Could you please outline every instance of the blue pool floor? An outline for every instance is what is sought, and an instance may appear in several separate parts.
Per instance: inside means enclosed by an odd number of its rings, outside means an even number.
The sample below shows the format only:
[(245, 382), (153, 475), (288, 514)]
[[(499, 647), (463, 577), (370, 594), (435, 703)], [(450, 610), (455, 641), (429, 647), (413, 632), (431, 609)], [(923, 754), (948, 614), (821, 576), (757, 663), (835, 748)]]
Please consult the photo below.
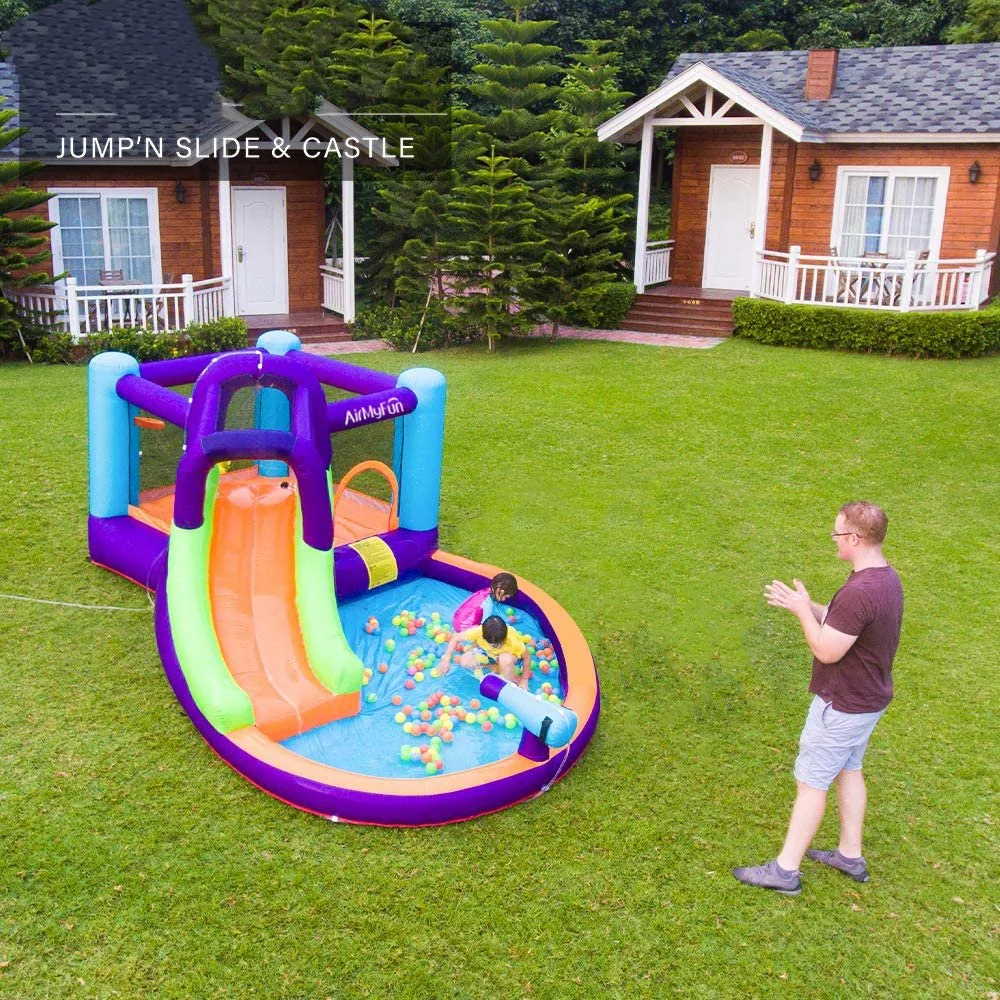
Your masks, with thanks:
[[(446, 642), (438, 642), (428, 633), (436, 628), (450, 634), (452, 614), (471, 592), (427, 577), (413, 576), (341, 603), (340, 614), (347, 640), (371, 674), (362, 690), (360, 715), (316, 728), (283, 741), (285, 747), (305, 757), (347, 771), (370, 776), (417, 779), (474, 768), (516, 753), (523, 729), (514, 716), (506, 716), (494, 702), (479, 696), (479, 679), (453, 659), (451, 672), (441, 678), (431, 676), (446, 648)], [(536, 641), (530, 690), (543, 698), (550, 694), (561, 698), (558, 663), (550, 656), (541, 656), (552, 636), (544, 636), (536, 618), (521, 609), (507, 608), (509, 625), (524, 637)], [(435, 733), (406, 733), (403, 724), (435, 727)], [(413, 635), (407, 633), (406, 620), (423, 620)], [(410, 668), (419, 663), (424, 668), (411, 675)]]

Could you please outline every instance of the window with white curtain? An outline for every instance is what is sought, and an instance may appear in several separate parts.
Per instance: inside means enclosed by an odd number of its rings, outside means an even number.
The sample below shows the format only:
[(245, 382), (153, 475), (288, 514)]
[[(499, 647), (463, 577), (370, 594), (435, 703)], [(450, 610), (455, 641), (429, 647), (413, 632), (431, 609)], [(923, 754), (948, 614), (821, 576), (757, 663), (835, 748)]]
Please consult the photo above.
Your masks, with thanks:
[(80, 285), (97, 285), (101, 270), (122, 270), (124, 279), (149, 285), (160, 280), (156, 189), (61, 190), (50, 202), (50, 218), (59, 224), (53, 232), (53, 253), (56, 272), (65, 271), (74, 276)]
[(838, 190), (831, 244), (842, 257), (856, 257), (876, 253), (903, 259), (908, 252), (937, 254), (939, 250), (949, 172), (948, 168), (842, 168), (838, 171)]

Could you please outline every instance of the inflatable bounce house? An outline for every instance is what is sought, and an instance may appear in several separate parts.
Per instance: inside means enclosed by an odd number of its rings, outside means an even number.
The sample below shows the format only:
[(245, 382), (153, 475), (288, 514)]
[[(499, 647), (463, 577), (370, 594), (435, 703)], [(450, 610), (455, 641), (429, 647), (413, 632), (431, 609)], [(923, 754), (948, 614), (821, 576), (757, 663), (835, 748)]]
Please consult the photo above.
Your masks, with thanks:
[(141, 364), (121, 352), (97, 355), (89, 369), (89, 545), (92, 560), (154, 592), (156, 641), (167, 677), (179, 701), (211, 748), (237, 771), (272, 796), (335, 821), (413, 826), (460, 821), (508, 806), (546, 791), (579, 757), (594, 732), (599, 712), (599, 685), (592, 656), (578, 627), (562, 608), (539, 588), (519, 579), (517, 595), (495, 608), (526, 646), (532, 668), (518, 685), (485, 668), (440, 670), (456, 617), (499, 570), (437, 549), (445, 393), (443, 375), (420, 367), (396, 377), (304, 353), (293, 333), (271, 330), (254, 349)]

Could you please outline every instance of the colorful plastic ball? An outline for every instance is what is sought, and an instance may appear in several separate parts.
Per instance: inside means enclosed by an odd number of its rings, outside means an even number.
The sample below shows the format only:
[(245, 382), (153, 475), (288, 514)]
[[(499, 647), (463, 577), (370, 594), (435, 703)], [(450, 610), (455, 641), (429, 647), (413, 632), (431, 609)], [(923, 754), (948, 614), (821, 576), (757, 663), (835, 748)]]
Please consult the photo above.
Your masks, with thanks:
[(446, 707), (450, 706), (452, 703), (452, 699), (446, 695), (441, 695), (440, 702), (441, 706)]
[(400, 756), (401, 760), (405, 762), (409, 762), (411, 755), (411, 748), (407, 745), (402, 745), (400, 752)]
[(431, 616), (431, 620), (436, 622), (440, 621), (441, 617), (439, 612), (432, 612)]
[(400, 706), (402, 703), (402, 697), (397, 694), (392, 696), (392, 704), (395, 706)]
[(450, 743), (453, 741), (454, 737), (451, 731), (445, 728), (441, 735), (442, 740), (446, 743)]
[(394, 639), (389, 639), (385, 641), (384, 647), (387, 651), (391, 653), (396, 649), (396, 643)]
[(484, 732), (488, 732), (492, 731), (493, 727), (493, 723), (488, 720), (483, 721), (481, 727)]
[(382, 674), (387, 673), (389, 668), (387, 663), (382, 662), (378, 666), (378, 671)]
[(479, 700), (475, 698), (471, 698), (468, 706), (474, 710), (478, 710), (481, 704)]
[(437, 773), (438, 769), (436, 763), (430, 760), (428, 760), (425, 765), (425, 770), (428, 775), (432, 775)]
[(366, 701), (370, 704), (377, 702), (378, 697), (375, 692), (372, 692), (367, 695)]
[(421, 682), (424, 680), (425, 676), (422, 671), (415, 672), (414, 678), (417, 682)]
[(509, 730), (513, 729), (517, 726), (518, 722), (517, 718), (513, 714), (507, 713), (504, 718), (505, 727)]
[(415, 687), (415, 683), (412, 678), (405, 681), (404, 686), (407, 690), (413, 690)]
[(403, 725), (403, 731), (408, 734), (413, 734), (413, 725), (409, 722), (405, 722)]

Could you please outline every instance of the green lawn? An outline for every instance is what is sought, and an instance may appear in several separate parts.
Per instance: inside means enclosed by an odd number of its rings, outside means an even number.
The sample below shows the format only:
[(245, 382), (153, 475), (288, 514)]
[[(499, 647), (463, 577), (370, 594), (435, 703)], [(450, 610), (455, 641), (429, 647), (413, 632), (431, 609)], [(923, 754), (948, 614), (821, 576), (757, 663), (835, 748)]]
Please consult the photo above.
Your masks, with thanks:
[[(735, 341), (706, 352), (569, 341), (503, 345), (495, 358), (479, 346), (420, 356), (448, 376), (449, 395), (441, 526), (443, 548), (506, 567), (546, 588), (579, 622), (599, 662), (604, 698), (601, 726), (579, 765), (544, 797), (472, 823), (415, 831), (336, 826), (276, 803), (216, 760), (175, 701), (160, 669), (145, 593), (86, 562), (86, 371), (76, 368), (0, 366), (0, 591), (15, 595), (144, 609), (138, 612), (76, 610), (0, 599), (0, 995), (15, 997), (663, 997), (994, 997), (1000, 989), (998, 710), (1000, 703), (1000, 480), (996, 427), (1000, 409), (1000, 360), (930, 362), (776, 349)], [(806, 706), (809, 660), (794, 618), (764, 605), (763, 584), (798, 574), (817, 598), (827, 598), (847, 573), (827, 535), (840, 503), (861, 497), (879, 500), (891, 514), (887, 552), (905, 580), (907, 603), (894, 704), (878, 729), (866, 762), (871, 805), (865, 850), (874, 879), (864, 887), (806, 862), (803, 896), (791, 900), (737, 885), (728, 869), (775, 856), (794, 791), (790, 770)], [(413, 364), (411, 356), (378, 354), (362, 362), (395, 372)], [(821, 843), (835, 838), (835, 809), (829, 810)]]

